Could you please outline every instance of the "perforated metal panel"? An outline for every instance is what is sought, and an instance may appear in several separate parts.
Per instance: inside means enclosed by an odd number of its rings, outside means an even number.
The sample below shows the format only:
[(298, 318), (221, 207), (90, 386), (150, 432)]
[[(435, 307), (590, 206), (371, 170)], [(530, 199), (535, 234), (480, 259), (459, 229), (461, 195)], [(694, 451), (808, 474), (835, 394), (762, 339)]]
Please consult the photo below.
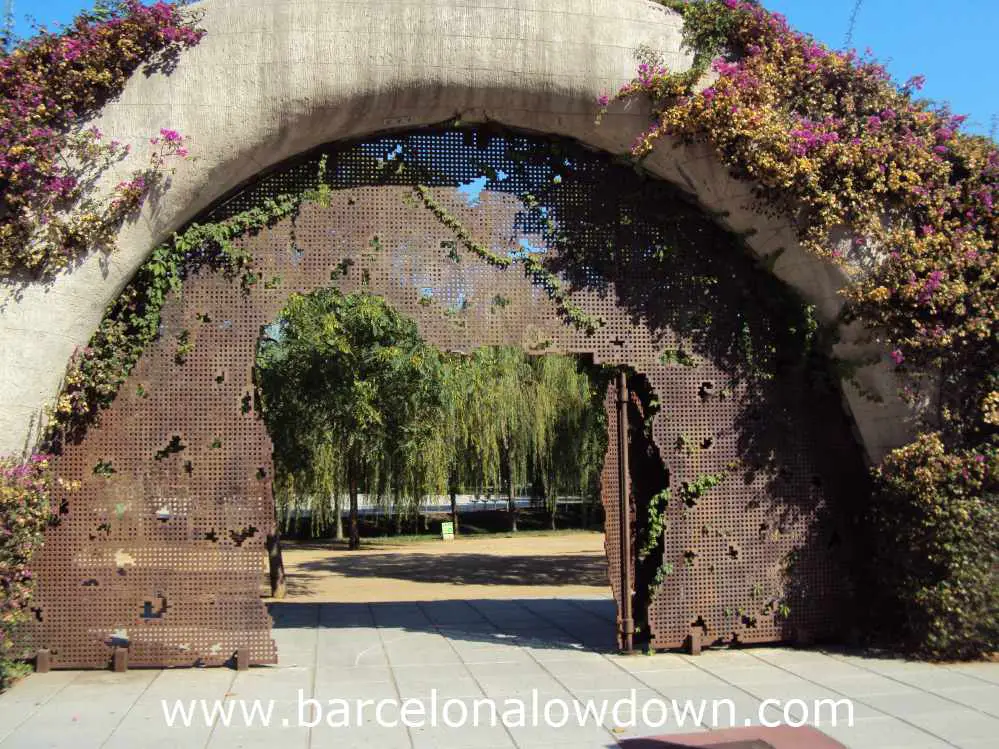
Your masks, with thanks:
[[(250, 285), (206, 268), (192, 269), (181, 293), (168, 300), (160, 333), (101, 420), (80, 443), (66, 446), (56, 468), (82, 488), (64, 494), (62, 523), (50, 531), (37, 566), (39, 580), (33, 642), (52, 649), (57, 666), (105, 666), (113, 643), (127, 643), (133, 665), (219, 664), (244, 647), (254, 663), (275, 661), (267, 613), (259, 596), (264, 538), (273, 526), (270, 443), (253, 397), (253, 361), (261, 328), (274, 320), (290, 294), (335, 284), (346, 292), (369, 289), (415, 320), (424, 338), (444, 350), (512, 343), (532, 352), (586, 352), (598, 362), (629, 365), (647, 377), (662, 407), (650, 426), (673, 492), (665, 541), (667, 572), (650, 605), (649, 624), (656, 647), (679, 646), (697, 623), (711, 641), (775, 641), (805, 630), (815, 637), (832, 627), (839, 578), (820, 511), (828, 499), (847, 492), (857, 457), (835, 398), (792, 349), (801, 309), (723, 233), (665, 185), (642, 179), (633, 170), (569, 144), (500, 133), (450, 130), (391, 136), (324, 150), (330, 205), (306, 204), (298, 215), (240, 241), (256, 260)], [(253, 207), (268, 197), (314, 186), (322, 153), (316, 153), (258, 180), (215, 209), (205, 221)], [(606, 323), (592, 336), (565, 323), (545, 289), (534, 284), (519, 261), (531, 252), (572, 286), (572, 302)], [(602, 475), (611, 579), (621, 602), (614, 439)], [(515, 262), (501, 270), (476, 257), (415, 193), (414, 185), (426, 185), (437, 203), (481, 244)], [(717, 472), (724, 480), (687, 507), (681, 486)]]

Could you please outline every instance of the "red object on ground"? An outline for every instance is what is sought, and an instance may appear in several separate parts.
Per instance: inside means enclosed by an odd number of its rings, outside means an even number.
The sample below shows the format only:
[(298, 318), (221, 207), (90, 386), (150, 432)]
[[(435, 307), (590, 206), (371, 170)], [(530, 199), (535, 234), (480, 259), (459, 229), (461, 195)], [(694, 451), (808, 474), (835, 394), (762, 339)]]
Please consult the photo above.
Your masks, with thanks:
[(728, 729), (692, 734), (623, 740), (620, 744), (627, 749), (686, 749), (692, 747), (701, 747), (719, 749), (844, 749), (843, 745), (811, 727), (794, 728), (787, 726), (769, 728), (755, 727)]

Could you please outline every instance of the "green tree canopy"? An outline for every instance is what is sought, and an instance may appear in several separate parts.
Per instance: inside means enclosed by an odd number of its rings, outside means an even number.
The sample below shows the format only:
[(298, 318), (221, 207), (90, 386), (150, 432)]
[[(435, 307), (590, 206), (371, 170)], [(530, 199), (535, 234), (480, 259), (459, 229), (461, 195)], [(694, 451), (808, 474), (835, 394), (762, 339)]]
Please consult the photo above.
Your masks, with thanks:
[(443, 353), (421, 340), (416, 325), (370, 293), (343, 294), (335, 289), (323, 289), (307, 295), (293, 295), (277, 322), (266, 329), (257, 357), (257, 380), (274, 449), (277, 500), (285, 520), (305, 510), (311, 517), (314, 532), (326, 529), (339, 512), (331, 498), (350, 497), (352, 545), (357, 543), (357, 508), (359, 491), (401, 512), (429, 495), (455, 494), (459, 487), (499, 494), (505, 490), (515, 528), (514, 490), (525, 485), (538, 486), (550, 505), (559, 492), (589, 493), (602, 461), (606, 437), (599, 389), (574, 358), (562, 356), (531, 357), (513, 347), (485, 347), (468, 355)]

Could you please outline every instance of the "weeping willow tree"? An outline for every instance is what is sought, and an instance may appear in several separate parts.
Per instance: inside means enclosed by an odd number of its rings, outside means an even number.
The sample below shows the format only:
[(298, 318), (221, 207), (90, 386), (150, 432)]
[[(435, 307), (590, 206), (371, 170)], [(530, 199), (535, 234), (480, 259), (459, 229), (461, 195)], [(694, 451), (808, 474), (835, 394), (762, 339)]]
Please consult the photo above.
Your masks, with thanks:
[(535, 484), (549, 511), (552, 530), (556, 528), (557, 500), (560, 495), (577, 495), (585, 502), (600, 469), (606, 448), (606, 419), (601, 405), (603, 390), (594, 387), (590, 376), (581, 371), (577, 360), (561, 356), (545, 356), (532, 359), (533, 380), (530, 395), (531, 414), (530, 418)]
[(347, 495), (350, 509), (350, 548), (359, 547), (358, 496), (362, 490), (378, 502), (398, 504), (403, 497), (420, 497), (441, 487), (449, 460), (436, 454), (446, 447), (434, 428), (442, 408), (436, 383), (440, 380), (441, 358), (420, 339), (415, 324), (391, 310), (379, 297), (364, 293), (345, 295), (332, 288), (306, 295), (295, 295), (261, 342), (257, 361), (257, 376), (266, 422), (274, 444), (276, 500), (286, 521), (307, 511), (315, 531), (327, 530), (335, 510), (330, 497)]
[(426, 497), (450, 494), (452, 517), (457, 521), (456, 494), (463, 488), (506, 497), (512, 531), (517, 529), (516, 487), (538, 485), (553, 514), (559, 493), (586, 493), (601, 463), (606, 438), (598, 389), (575, 359), (562, 356), (528, 357), (520, 348), (487, 346), (468, 355), (443, 354), (420, 339), (416, 326), (369, 292), (344, 295), (335, 289), (293, 296), (275, 324), (266, 329), (258, 351), (256, 376), (265, 418), (274, 447), (276, 505), (283, 528), (307, 515), (314, 534), (340, 523), (342, 500), (349, 502), (350, 548), (359, 547), (358, 494), (393, 512), (399, 524), (404, 514), (416, 511)]
[(600, 405), (590, 377), (574, 358), (555, 355), (532, 357), (513, 347), (491, 347), (478, 350), (460, 364), (455, 382), (459, 395), (456, 399), (455, 432), (462, 442), (455, 458), (467, 467), (461, 477), (464, 484), (491, 493), (503, 493), (507, 499), (511, 531), (517, 531), (516, 488), (527, 485), (539, 486), (554, 521), (556, 500), (560, 493), (588, 493), (592, 477), (602, 464), (606, 436), (601, 434)]

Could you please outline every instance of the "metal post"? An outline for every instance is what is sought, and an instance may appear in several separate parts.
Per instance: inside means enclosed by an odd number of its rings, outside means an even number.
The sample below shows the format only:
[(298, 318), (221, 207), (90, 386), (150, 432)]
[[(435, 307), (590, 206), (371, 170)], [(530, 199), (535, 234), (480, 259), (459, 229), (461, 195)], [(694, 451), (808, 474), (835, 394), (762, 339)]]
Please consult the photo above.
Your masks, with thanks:
[(119, 645), (113, 648), (112, 666), (112, 670), (117, 673), (125, 673), (128, 669), (128, 648)]
[(617, 430), (619, 505), (620, 550), (621, 572), (621, 637), (622, 647), (625, 652), (633, 651), (634, 620), (632, 606), (631, 554), (630, 489), (630, 477), (628, 463), (628, 412), (629, 398), (626, 372), (622, 370), (618, 377)]
[(702, 650), (702, 630), (696, 627), (691, 630), (689, 638), (689, 650), (691, 655), (700, 655)]
[(51, 651), (47, 649), (40, 649), (36, 652), (35, 669), (37, 673), (48, 673), (51, 669)]
[(249, 649), (244, 647), (245, 648), (238, 648), (234, 655), (234, 663), (237, 671), (245, 671), (249, 669), (250, 665), (250, 654)]

